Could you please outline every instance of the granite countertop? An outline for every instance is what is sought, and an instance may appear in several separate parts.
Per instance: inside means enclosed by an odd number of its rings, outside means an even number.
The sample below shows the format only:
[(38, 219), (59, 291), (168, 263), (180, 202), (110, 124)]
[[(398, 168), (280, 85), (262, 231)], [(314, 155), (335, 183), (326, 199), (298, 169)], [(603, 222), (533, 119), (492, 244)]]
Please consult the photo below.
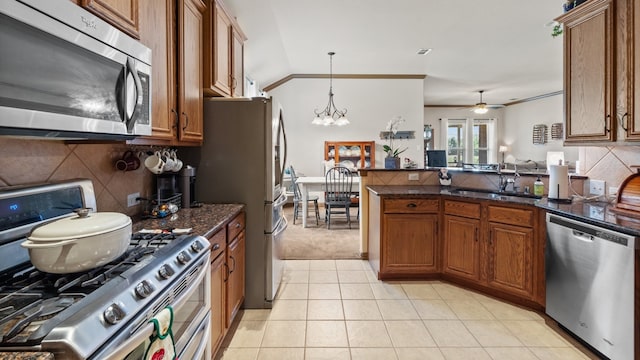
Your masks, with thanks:
[(536, 205), (552, 213), (565, 216), (580, 221), (612, 230), (635, 236), (640, 236), (640, 214), (637, 216), (631, 216), (627, 214), (616, 212), (614, 204), (606, 202), (586, 201), (578, 200), (574, 199), (572, 203), (558, 203), (549, 201), (545, 198), (536, 203)]
[(0, 359), (5, 360), (53, 360), (55, 356), (51, 353), (45, 352), (0, 352)]
[(203, 236), (208, 238), (224, 226), (223, 225), (234, 217), (244, 209), (244, 204), (204, 204), (200, 207), (196, 208), (185, 208), (181, 209), (176, 213), (163, 218), (155, 219), (133, 219), (133, 231), (134, 233), (143, 229), (149, 230), (156, 229), (193, 228), (192, 233)]
[(449, 187), (434, 185), (371, 185), (366, 187), (376, 195), (383, 196), (400, 197), (415, 196), (438, 195), (444, 195), (452, 197), (480, 200), (487, 200), (525, 205), (535, 205), (539, 199), (534, 198), (511, 196), (507, 193), (500, 194), (495, 192), (479, 189), (477, 193), (470, 189), (465, 188), (462, 192), (458, 193), (455, 187)]

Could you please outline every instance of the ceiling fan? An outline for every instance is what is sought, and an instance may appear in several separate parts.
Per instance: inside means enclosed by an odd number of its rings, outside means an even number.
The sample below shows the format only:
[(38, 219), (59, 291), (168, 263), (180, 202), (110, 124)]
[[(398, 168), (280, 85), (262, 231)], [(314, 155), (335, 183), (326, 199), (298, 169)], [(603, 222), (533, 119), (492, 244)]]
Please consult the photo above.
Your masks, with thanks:
[(483, 98), (482, 97), (484, 90), (479, 90), (480, 98), (480, 102), (476, 103), (475, 105), (471, 107), (471, 111), (472, 111), (477, 114), (486, 114), (490, 108), (501, 108), (505, 106), (503, 105), (488, 105), (487, 103), (483, 102)]

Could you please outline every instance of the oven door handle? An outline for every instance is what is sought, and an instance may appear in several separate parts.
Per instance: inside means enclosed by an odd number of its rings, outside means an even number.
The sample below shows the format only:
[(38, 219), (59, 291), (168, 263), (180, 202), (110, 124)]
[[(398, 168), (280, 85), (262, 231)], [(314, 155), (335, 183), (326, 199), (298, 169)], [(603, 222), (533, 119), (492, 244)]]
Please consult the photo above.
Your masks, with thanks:
[[(107, 356), (102, 359), (104, 360), (121, 360), (136, 348), (153, 334), (154, 328), (153, 323), (149, 323), (141, 328), (133, 334), (121, 345)], [(207, 273), (207, 267), (203, 266), (202, 271), (200, 271), (196, 280), (192, 282), (191, 288), (186, 291), (171, 305), (175, 310), (181, 308), (189, 298), (197, 289), (199, 285), (203, 280)]]

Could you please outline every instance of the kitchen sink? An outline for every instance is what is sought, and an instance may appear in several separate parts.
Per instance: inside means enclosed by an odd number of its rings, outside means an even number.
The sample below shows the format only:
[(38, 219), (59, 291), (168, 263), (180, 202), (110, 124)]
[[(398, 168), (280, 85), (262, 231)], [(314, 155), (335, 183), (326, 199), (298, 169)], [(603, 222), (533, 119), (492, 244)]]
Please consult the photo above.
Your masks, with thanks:
[(511, 200), (512, 197), (518, 198), (522, 198), (539, 199), (542, 197), (531, 194), (527, 194), (518, 192), (513, 192), (505, 191), (501, 192), (492, 190), (479, 189), (459, 188), (450, 190), (450, 193), (458, 195), (465, 196), (480, 198), (486, 198), (500, 200)]

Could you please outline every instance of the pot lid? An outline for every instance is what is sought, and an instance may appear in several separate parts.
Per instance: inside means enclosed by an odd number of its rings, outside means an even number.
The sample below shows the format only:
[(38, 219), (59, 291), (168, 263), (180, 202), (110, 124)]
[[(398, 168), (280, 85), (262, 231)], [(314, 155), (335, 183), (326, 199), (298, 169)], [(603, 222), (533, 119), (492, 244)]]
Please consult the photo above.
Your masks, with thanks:
[(57, 220), (34, 229), (28, 239), (32, 241), (56, 241), (81, 238), (99, 235), (114, 231), (130, 225), (132, 222), (129, 216), (121, 213), (111, 212), (94, 212)]

